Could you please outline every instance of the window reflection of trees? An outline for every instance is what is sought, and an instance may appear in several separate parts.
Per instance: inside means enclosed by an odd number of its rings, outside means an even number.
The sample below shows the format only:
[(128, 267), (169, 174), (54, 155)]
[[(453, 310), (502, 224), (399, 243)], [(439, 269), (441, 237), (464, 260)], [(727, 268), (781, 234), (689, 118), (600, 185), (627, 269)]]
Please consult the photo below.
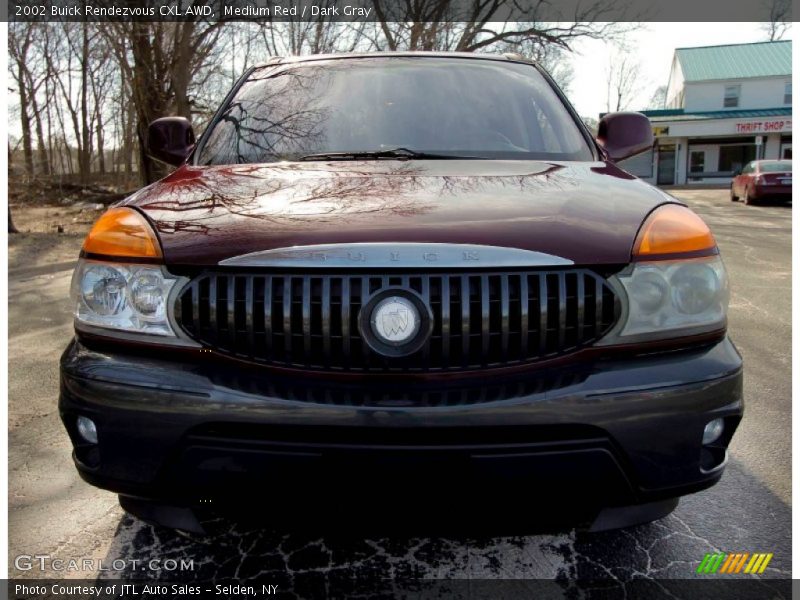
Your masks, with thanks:
[(352, 152), (404, 147), (424, 151), (484, 156), (490, 158), (587, 160), (591, 158), (577, 129), (546, 83), (527, 68), (498, 67), (494, 64), (464, 65), (457, 69), (441, 70), (422, 68), (412, 59), (390, 59), (396, 68), (386, 68), (387, 60), (365, 58), (259, 69), (253, 72), (223, 113), (200, 152), (198, 163), (208, 165), (258, 163), (297, 159), (305, 155), (323, 152)]
[(330, 116), (330, 109), (321, 104), (331, 80), (321, 67), (308, 67), (275, 74), (269, 80), (247, 82), (222, 116), (219, 123), (207, 142), (200, 158), (201, 164), (236, 164), (266, 162), (280, 159), (285, 155), (301, 152), (308, 152), (309, 148), (320, 147), (324, 140), (324, 131), (322, 125)]

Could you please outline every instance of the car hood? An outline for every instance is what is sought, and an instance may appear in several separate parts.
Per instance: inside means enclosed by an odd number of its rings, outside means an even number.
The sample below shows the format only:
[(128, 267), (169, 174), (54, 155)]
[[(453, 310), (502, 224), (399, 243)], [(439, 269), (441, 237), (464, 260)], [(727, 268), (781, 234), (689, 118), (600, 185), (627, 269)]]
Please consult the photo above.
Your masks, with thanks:
[(120, 203), (140, 209), (151, 221), (159, 234), (167, 265), (212, 265), (242, 254), (303, 245), (374, 242), (460, 243), (519, 248), (562, 257), (580, 265), (629, 263), (632, 246), (643, 219), (658, 205), (677, 200), (608, 163), (471, 160), (390, 161), (287, 163), (201, 167), (184, 166), (162, 180), (143, 189)]

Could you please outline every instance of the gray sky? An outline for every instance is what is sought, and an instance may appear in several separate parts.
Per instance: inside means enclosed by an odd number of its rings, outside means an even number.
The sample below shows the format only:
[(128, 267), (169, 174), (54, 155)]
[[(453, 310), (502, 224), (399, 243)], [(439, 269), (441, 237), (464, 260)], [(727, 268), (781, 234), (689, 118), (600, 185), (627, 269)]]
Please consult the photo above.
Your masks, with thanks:
[[(682, 23), (645, 23), (642, 30), (628, 35), (628, 43), (641, 64), (641, 83), (637, 99), (629, 108), (633, 110), (646, 108), (653, 93), (659, 85), (666, 85), (675, 48), (766, 41), (766, 36), (759, 23)], [(574, 77), (568, 93), (570, 100), (582, 116), (597, 118), (599, 113), (606, 111), (606, 83), (610, 57), (613, 51), (611, 44), (598, 40), (584, 40), (575, 44), (572, 59)], [(782, 39), (792, 39), (791, 28)]]

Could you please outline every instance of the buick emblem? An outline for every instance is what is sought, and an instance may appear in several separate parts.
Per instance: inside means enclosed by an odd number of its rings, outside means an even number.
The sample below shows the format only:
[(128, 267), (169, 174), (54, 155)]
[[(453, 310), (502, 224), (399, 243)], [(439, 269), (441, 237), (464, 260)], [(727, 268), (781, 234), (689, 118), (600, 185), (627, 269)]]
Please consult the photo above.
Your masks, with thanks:
[(372, 350), (381, 355), (392, 357), (405, 356), (417, 351), (424, 345), (431, 333), (433, 322), (431, 310), (418, 294), (411, 290), (399, 288), (392, 288), (379, 291), (362, 306), (358, 324), (362, 336)]
[(411, 301), (398, 296), (392, 296), (379, 302), (373, 310), (370, 322), (376, 336), (385, 343), (396, 345), (400, 345), (413, 338), (419, 329), (420, 320), (418, 310)]

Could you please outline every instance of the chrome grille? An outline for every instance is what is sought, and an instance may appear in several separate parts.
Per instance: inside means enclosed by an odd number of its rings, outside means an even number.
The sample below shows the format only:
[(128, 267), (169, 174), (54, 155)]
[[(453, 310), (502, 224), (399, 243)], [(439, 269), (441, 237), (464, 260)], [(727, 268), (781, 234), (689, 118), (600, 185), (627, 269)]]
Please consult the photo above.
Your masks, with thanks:
[[(550, 358), (572, 352), (597, 340), (611, 328), (621, 312), (619, 302), (607, 281), (590, 270), (574, 269), (554, 271), (439, 273), (386, 275), (354, 274), (206, 272), (194, 278), (179, 294), (175, 308), (176, 321), (186, 334), (203, 345), (229, 355), (276, 366), (363, 372), (445, 371), (501, 367)], [(423, 348), (409, 356), (388, 358), (372, 351), (360, 335), (358, 325), (359, 308), (372, 296), (388, 287), (415, 291), (431, 308), (434, 320), (433, 331)]]

